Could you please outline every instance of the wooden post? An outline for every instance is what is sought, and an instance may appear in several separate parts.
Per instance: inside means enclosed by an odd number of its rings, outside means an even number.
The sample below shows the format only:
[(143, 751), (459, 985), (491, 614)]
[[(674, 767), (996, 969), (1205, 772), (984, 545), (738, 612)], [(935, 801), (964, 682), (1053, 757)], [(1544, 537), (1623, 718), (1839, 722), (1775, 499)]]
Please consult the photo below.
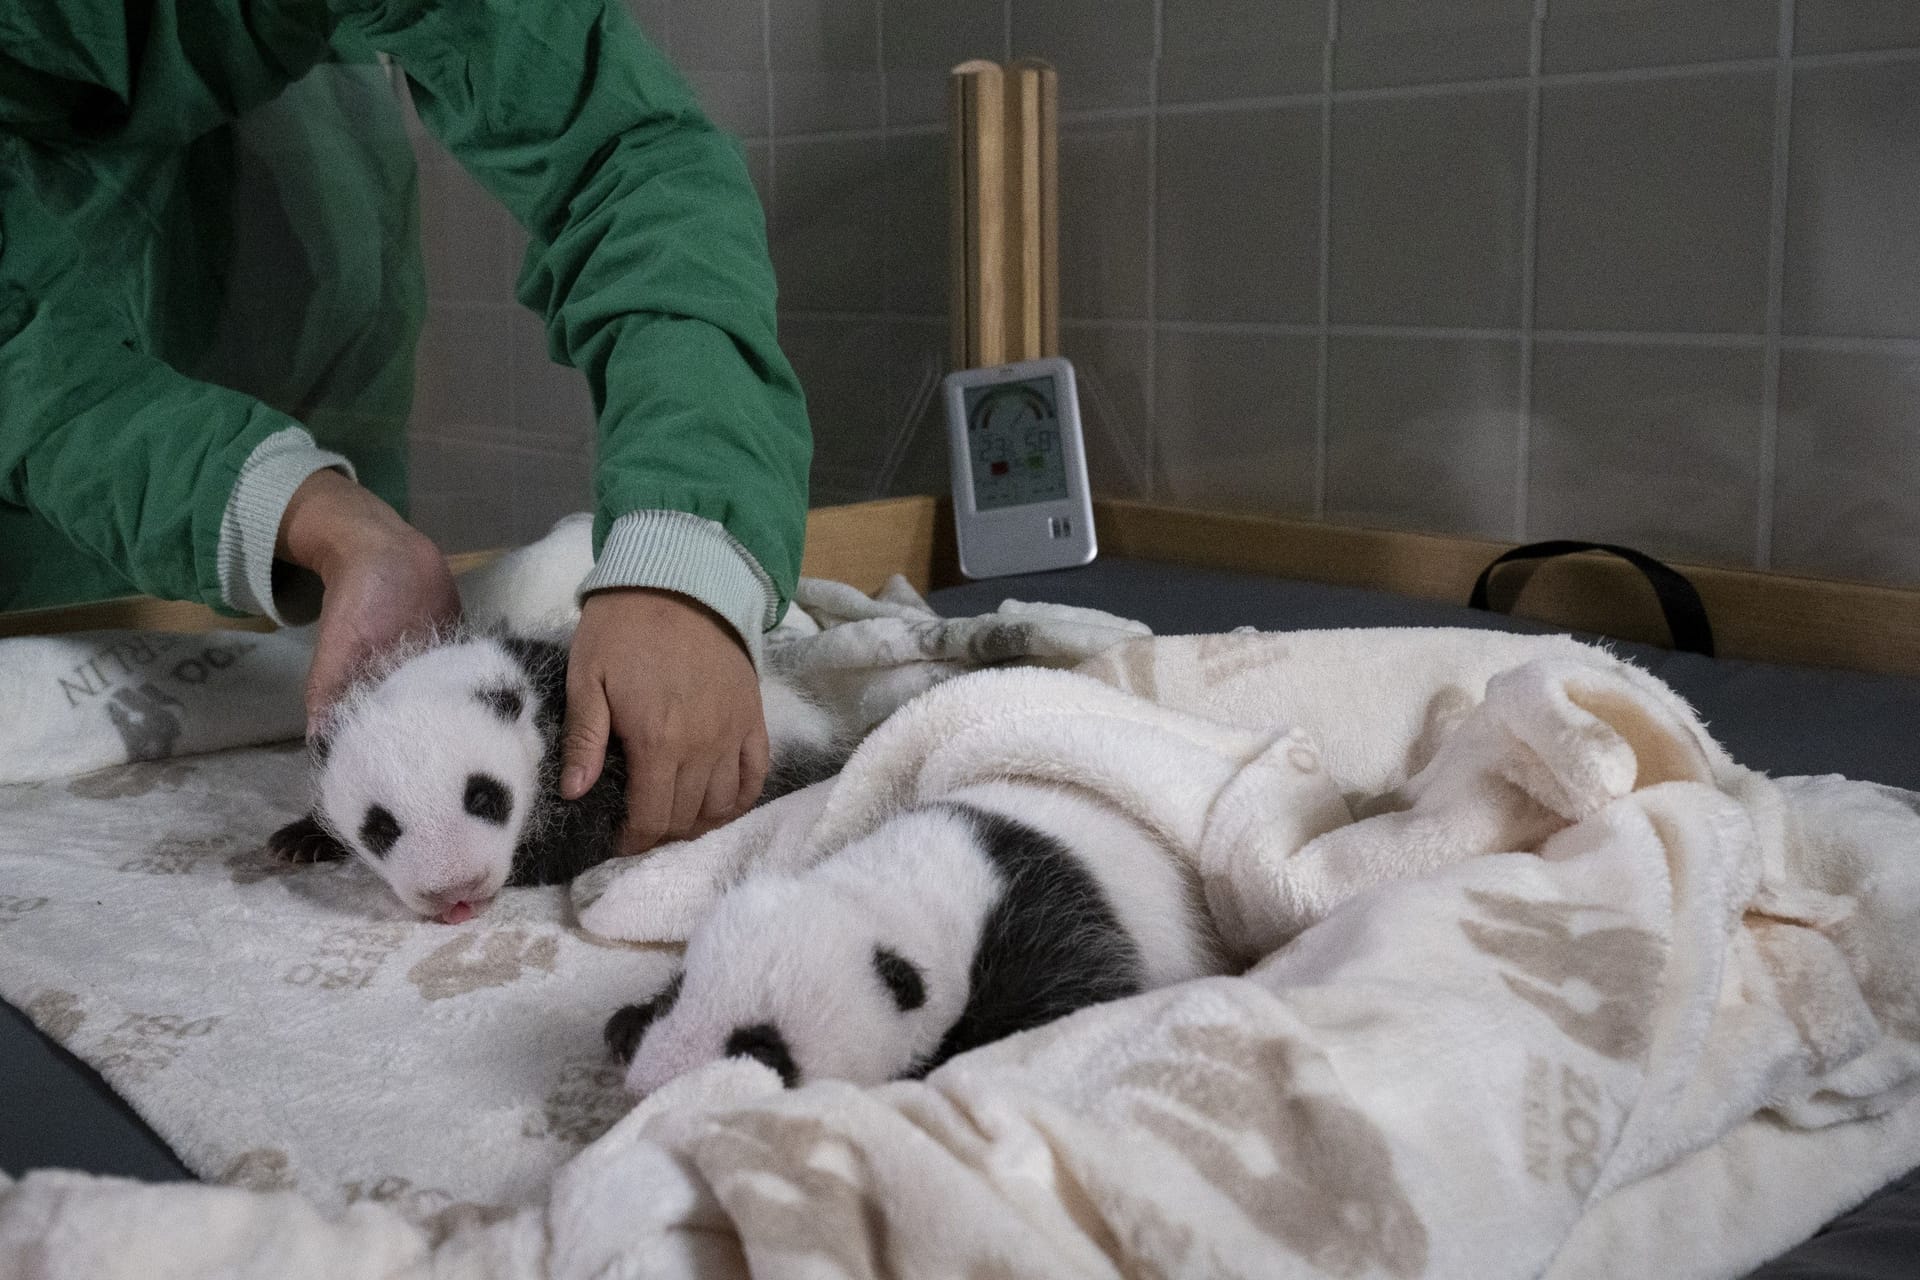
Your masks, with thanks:
[(1018, 166), (1011, 166), (1018, 189), (1017, 241), (1020, 246), (1020, 279), (1010, 290), (1020, 307), (1021, 322), (1013, 359), (1034, 359), (1059, 354), (1058, 191), (1057, 73), (1049, 64), (1030, 59), (1015, 62), (1009, 86), (1009, 133), (1017, 140)]
[(955, 67), (950, 84), (951, 302), (953, 368), (983, 367), (1059, 354), (1057, 73), (1045, 63), (1025, 59), (1004, 70), (995, 63), (976, 60)]
[(955, 368), (971, 368), (1006, 363), (1006, 256), (1005, 76), (997, 64), (977, 59), (955, 67), (950, 84), (950, 192), (952, 361)]

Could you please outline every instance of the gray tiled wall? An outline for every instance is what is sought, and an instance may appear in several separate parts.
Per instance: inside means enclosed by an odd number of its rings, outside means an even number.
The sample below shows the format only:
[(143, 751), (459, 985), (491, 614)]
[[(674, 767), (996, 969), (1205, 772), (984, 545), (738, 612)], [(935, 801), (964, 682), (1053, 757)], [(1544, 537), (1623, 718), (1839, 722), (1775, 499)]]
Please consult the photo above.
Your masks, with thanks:
[[(945, 355), (944, 76), (955, 61), (1038, 54), (1062, 68), (1063, 338), (1082, 375), (1096, 490), (1199, 505), (1507, 538), (1594, 537), (1681, 558), (1920, 585), (1920, 2), (1880, 0), (637, 0), (633, 10), (748, 149), (782, 282), (783, 340), (807, 384), (817, 433), (816, 502), (945, 487), (937, 408), (926, 394)], [(520, 534), (585, 498), (591, 408), (507, 300), (519, 240), (442, 158), (424, 173), (433, 311), (421, 362), (421, 519), (446, 521), (449, 538), (490, 540), (502, 504), (470, 499), (475, 475), (515, 502)]]

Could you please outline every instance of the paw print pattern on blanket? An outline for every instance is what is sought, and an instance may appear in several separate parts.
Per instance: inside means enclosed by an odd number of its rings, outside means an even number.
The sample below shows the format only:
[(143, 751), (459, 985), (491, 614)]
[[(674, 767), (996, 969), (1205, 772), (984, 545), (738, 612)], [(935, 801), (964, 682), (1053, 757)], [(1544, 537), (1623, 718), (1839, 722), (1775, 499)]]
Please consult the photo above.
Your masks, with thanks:
[(1287, 660), (1287, 644), (1268, 635), (1252, 634), (1227, 634), (1200, 637), (1195, 648), (1202, 687), (1211, 689), (1270, 668), (1272, 664)]
[(118, 865), (117, 870), (123, 873), (154, 875), (184, 875), (193, 873), (202, 861), (227, 856), (237, 843), (234, 837), (223, 833), (209, 836), (166, 836), (147, 848), (144, 852)]
[[(1134, 1108), (1138, 1123), (1174, 1148), (1187, 1163), (1232, 1202), (1258, 1230), (1326, 1275), (1341, 1277), (1421, 1275), (1428, 1263), (1428, 1232), (1399, 1184), (1386, 1140), (1371, 1120), (1339, 1099), (1302, 1088), (1296, 1058), (1303, 1050), (1283, 1039), (1250, 1037), (1242, 1027), (1201, 1025), (1176, 1028), (1171, 1034), (1175, 1054), (1126, 1069), (1120, 1082), (1149, 1092)], [(1208, 1266), (1204, 1230), (1166, 1218), (1155, 1204), (1136, 1206), (1168, 1252), (1185, 1260), (1172, 1274), (1198, 1274)], [(1247, 1141), (1264, 1144), (1271, 1168), (1258, 1173), (1240, 1153)]]
[[(1565, 1034), (1595, 1052), (1617, 1061), (1636, 1061), (1646, 1050), (1666, 953), (1660, 938), (1641, 929), (1603, 925), (1576, 934), (1571, 925), (1581, 915), (1616, 916), (1612, 908), (1536, 901), (1470, 890), (1466, 897), (1484, 913), (1484, 920), (1462, 919), (1461, 929), (1477, 949), (1520, 972), (1501, 975), (1510, 991), (1547, 1014)], [(1580, 989), (1583, 985), (1597, 995), (1597, 1002)]]
[(45, 907), (52, 900), (42, 895), (10, 895), (0, 894), (0, 927), (16, 922)]
[(111, 722), (124, 742), (128, 759), (135, 761), (160, 760), (172, 755), (183, 728), (179, 713), (186, 710), (181, 702), (150, 683), (115, 689), (104, 705)]
[(50, 1038), (63, 1045), (78, 1031), (86, 1016), (75, 993), (67, 990), (49, 989), (38, 994), (26, 1005), (24, 1011), (32, 1022)]
[(698, 1145), (695, 1158), (745, 1241), (778, 1242), (779, 1253), (790, 1258), (818, 1259), (826, 1265), (818, 1273), (864, 1278), (889, 1273), (889, 1259), (875, 1254), (887, 1241), (886, 1205), (875, 1193), (863, 1153), (818, 1117), (765, 1111), (731, 1117)]
[(114, 800), (144, 797), (158, 790), (177, 791), (193, 780), (194, 774), (191, 764), (172, 761), (161, 761), (131, 764), (104, 769), (73, 779), (66, 788), (71, 796), (93, 800)]
[(220, 1185), (235, 1186), (255, 1191), (295, 1190), (297, 1184), (290, 1172), (290, 1161), (285, 1151), (275, 1148), (254, 1148), (234, 1158), (219, 1175), (216, 1180)]
[(420, 1186), (404, 1176), (389, 1174), (345, 1182), (341, 1188), (342, 1198), (347, 1206), (364, 1203), (390, 1207), (426, 1232), (429, 1244), (436, 1246), (463, 1226), (482, 1226), (511, 1217), (514, 1211), (511, 1207), (455, 1199), (449, 1192), (436, 1187)]
[(505, 928), (460, 937), (438, 948), (409, 971), (408, 977), (428, 1000), (446, 999), (486, 988), (505, 986), (522, 978), (530, 970), (552, 973), (558, 954), (558, 939), (552, 936), (535, 937), (520, 928)]
[(927, 654), (962, 652), (967, 662), (981, 666), (993, 666), (1027, 656), (1033, 652), (1033, 629), (1030, 624), (1017, 622), (991, 624), (982, 626), (974, 619), (929, 619), (908, 625), (907, 632)]
[(550, 1138), (576, 1146), (584, 1146), (601, 1136), (632, 1108), (632, 1098), (624, 1089), (624, 1072), (619, 1066), (609, 1063), (601, 1053), (573, 1056), (562, 1063), (554, 1086), (548, 1093), (537, 1116), (529, 1116), (522, 1133), (529, 1138)]

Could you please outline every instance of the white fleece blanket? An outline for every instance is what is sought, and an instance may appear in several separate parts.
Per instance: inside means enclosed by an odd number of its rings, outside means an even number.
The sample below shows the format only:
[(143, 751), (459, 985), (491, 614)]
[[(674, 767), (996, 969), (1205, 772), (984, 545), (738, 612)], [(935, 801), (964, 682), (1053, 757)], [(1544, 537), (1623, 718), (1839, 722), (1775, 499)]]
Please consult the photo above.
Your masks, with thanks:
[[(267, 836), (306, 806), (306, 755), (294, 745), (218, 751), (218, 747), (299, 736), (307, 638), (302, 634), (187, 636), (103, 634), (0, 641), (0, 778), (0, 885), (0, 994), (108, 1079), (202, 1178), (248, 1186), (294, 1188), (329, 1211), (370, 1199), (425, 1223), (516, 1204), (543, 1192), (554, 1170), (622, 1113), (628, 1103), (599, 1040), (606, 1015), (664, 975), (670, 956), (608, 945), (576, 927), (563, 888), (512, 890), (468, 928), (416, 921), (359, 865), (281, 866), (264, 847)], [(805, 581), (804, 596), (830, 602), (816, 617), (803, 601), (767, 647), (793, 682), (850, 690), (855, 669), (877, 692), (846, 704), (850, 717), (987, 661), (1073, 663), (1145, 628), (1087, 611), (1015, 604), (977, 619), (938, 620), (901, 580), (875, 601), (844, 585)], [(546, 538), (462, 579), (463, 602), (477, 618), (535, 630), (568, 624), (572, 588), (590, 561), (589, 520), (569, 517)]]
[(1108, 652), (1081, 675), (1035, 671), (978, 674), (927, 692), (873, 733), (841, 778), (584, 887), (582, 923), (610, 938), (672, 937), (760, 851), (789, 865), (825, 856), (896, 809), (984, 776), (1050, 777), (1103, 795), (1195, 863), (1221, 926), (1252, 969), (1099, 1007), (958, 1059), (925, 1080), (863, 1090), (823, 1082), (789, 1094), (757, 1063), (718, 1063), (651, 1097), (511, 1214), (444, 1216), (424, 1227), (386, 1203), (328, 1216), (280, 1195), (36, 1175), (0, 1194), (0, 1258), (11, 1244), (44, 1275), (326, 1274), (555, 1276), (1188, 1275), (1467, 1277), (1740, 1274), (1920, 1157), (1919, 798), (1837, 779), (1766, 780), (1729, 762), (1682, 704), (1645, 674), (1564, 639), (1389, 631), (1137, 641)]

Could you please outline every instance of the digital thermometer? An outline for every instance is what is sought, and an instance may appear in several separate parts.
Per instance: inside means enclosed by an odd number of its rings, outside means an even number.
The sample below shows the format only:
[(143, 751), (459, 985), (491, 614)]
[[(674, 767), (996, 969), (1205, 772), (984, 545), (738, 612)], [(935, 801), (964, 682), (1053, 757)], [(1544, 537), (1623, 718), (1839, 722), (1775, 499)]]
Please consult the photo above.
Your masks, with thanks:
[(1085, 565), (1097, 554), (1074, 374), (1069, 361), (1056, 357), (949, 374), (944, 383), (960, 567), (968, 578), (986, 578)]

